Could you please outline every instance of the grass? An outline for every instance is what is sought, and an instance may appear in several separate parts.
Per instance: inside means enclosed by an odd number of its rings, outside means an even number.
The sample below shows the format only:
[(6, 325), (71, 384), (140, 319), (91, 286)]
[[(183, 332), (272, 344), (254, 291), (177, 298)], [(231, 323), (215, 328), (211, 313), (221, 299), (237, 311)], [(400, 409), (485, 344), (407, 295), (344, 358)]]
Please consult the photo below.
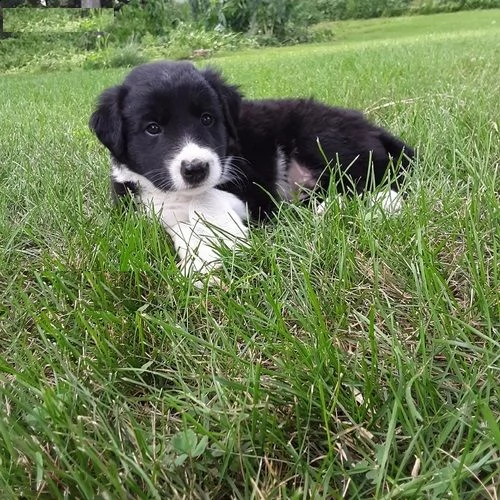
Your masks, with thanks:
[(18, 8), (4, 8), (4, 23), (3, 28), (5, 32), (38, 33), (56, 32), (54, 33), (66, 32), (104, 31), (113, 21), (114, 19), (113, 9), (94, 9), (86, 12), (82, 9), (68, 8), (38, 8), (34, 9)]
[(353, 41), (358, 42), (362, 40), (370, 41), (391, 38), (399, 38), (421, 36), (430, 36), (440, 33), (460, 33), (477, 30), (484, 31), (489, 29), (498, 31), (500, 20), (500, 9), (479, 11), (464, 11), (451, 14), (447, 13), (415, 16), (405, 16), (376, 19), (370, 19), (362, 21), (350, 20), (338, 22), (323, 22), (314, 26), (313, 32), (331, 32), (335, 40), (343, 42)]
[(89, 115), (98, 92), (122, 79), (124, 70), (4, 76), (0, 81), (1, 102), (0, 159), (3, 174), (0, 201), (0, 485), (3, 498), (340, 498), (416, 498), (497, 499), (499, 475), (499, 207), (500, 109), (498, 29), (487, 28), (402, 38), (266, 50), (219, 58), (216, 62), (251, 97), (311, 94), (328, 102), (365, 109), (370, 117), (419, 147), (422, 154), (410, 183), (411, 193), (400, 216), (370, 218), (370, 208), (357, 198), (341, 206), (333, 198), (322, 218), (297, 205), (283, 207), (274, 224), (252, 230), (251, 246), (240, 256), (225, 256), (221, 287), (197, 289), (178, 274), (168, 239), (159, 225), (133, 213), (118, 214), (109, 209), (107, 155), (86, 128)]

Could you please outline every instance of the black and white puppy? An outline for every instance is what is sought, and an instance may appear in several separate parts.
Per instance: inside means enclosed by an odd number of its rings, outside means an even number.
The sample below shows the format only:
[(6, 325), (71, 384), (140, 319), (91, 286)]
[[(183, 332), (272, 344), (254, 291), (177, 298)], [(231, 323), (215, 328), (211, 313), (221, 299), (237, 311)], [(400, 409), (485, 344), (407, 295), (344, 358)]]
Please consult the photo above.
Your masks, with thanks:
[(158, 216), (172, 237), (184, 271), (205, 271), (216, 265), (219, 257), (217, 247), (221, 244), (234, 248), (247, 237), (247, 217), (257, 219), (271, 214), (278, 200), (305, 199), (312, 190), (325, 191), (332, 182), (340, 193), (365, 192), (389, 178), (390, 191), (385, 202), (388, 208), (398, 208), (397, 189), (415, 154), (409, 146), (383, 129), (368, 122), (360, 112), (327, 106), (310, 99), (245, 100), (236, 87), (226, 83), (218, 72), (212, 69), (197, 70), (191, 63), (166, 61), (142, 65), (132, 70), (123, 83), (103, 91), (89, 125), (111, 154), (113, 191), (118, 196), (133, 194), (150, 211)]

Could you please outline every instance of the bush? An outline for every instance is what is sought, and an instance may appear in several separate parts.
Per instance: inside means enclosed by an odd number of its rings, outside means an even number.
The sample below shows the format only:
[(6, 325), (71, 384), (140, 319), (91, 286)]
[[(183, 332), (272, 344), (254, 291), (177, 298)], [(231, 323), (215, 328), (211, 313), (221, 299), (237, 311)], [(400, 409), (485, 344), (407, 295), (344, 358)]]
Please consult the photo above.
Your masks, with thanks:
[(207, 29), (193, 25), (195, 24), (181, 22), (170, 34), (164, 37), (155, 37), (151, 35), (147, 35), (140, 41), (145, 48), (145, 52), (149, 58), (168, 58), (175, 59), (196, 57), (199, 50), (200, 52), (199, 56), (205, 56), (212, 55), (216, 52), (222, 50), (228, 51), (243, 48), (256, 48), (258, 45), (254, 38), (245, 36), (241, 34), (222, 30)]
[(138, 40), (148, 33), (157, 36), (162, 36), (170, 32), (180, 21), (185, 20), (187, 10), (174, 0), (148, 0), (146, 3), (139, 0), (131, 0), (128, 4), (123, 6), (119, 11), (115, 17), (115, 21), (109, 29), (115, 41), (122, 42), (127, 42), (132, 38)]
[(306, 26), (316, 19), (314, 12), (310, 7), (310, 2), (303, 0), (228, 0), (222, 4), (222, 17), (229, 28), (234, 31), (248, 33), (257, 37), (261, 40), (267, 40), (277, 42), (288, 42), (307, 41)]
[(226, 27), (227, 23), (224, 13), (224, 4), (227, 3), (223, 0), (188, 0), (190, 10), (184, 17), (189, 18), (198, 26), (207, 29), (211, 29), (219, 26)]
[(145, 55), (141, 53), (139, 46), (132, 42), (123, 47), (108, 48), (89, 54), (83, 63), (83, 69), (90, 69), (115, 68), (122, 67), (132, 67), (145, 62), (149, 59)]
[(132, 67), (143, 63), (147, 61), (147, 59), (140, 51), (139, 46), (133, 43), (130, 43), (124, 47), (120, 47), (113, 50), (109, 59), (109, 66), (113, 68), (124, 67)]

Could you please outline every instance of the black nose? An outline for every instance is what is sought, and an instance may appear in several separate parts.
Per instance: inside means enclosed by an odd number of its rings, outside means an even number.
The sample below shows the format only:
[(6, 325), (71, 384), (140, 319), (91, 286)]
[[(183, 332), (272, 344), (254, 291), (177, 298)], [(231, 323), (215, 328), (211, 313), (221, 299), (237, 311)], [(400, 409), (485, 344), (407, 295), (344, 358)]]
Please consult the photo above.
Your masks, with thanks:
[(190, 160), (192, 161), (182, 160), (181, 163), (181, 167), (180, 171), (182, 176), (188, 183), (193, 184), (197, 184), (201, 182), (208, 176), (209, 170), (209, 166), (208, 162), (197, 159)]

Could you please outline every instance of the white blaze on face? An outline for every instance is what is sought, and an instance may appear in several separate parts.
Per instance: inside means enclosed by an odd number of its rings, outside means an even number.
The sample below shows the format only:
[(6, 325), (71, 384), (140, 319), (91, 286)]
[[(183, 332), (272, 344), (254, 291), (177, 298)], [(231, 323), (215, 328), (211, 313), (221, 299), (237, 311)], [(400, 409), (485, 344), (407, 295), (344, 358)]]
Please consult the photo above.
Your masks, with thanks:
[[(193, 193), (202, 192), (210, 188), (215, 186), (220, 182), (222, 174), (222, 166), (219, 156), (210, 148), (200, 146), (192, 141), (188, 140), (177, 155), (166, 165), (175, 191), (181, 191), (188, 190)], [(208, 173), (205, 179), (198, 185), (191, 187), (182, 176), (181, 171), (181, 166), (183, 162), (189, 163), (194, 161), (206, 162), (208, 165)]]

